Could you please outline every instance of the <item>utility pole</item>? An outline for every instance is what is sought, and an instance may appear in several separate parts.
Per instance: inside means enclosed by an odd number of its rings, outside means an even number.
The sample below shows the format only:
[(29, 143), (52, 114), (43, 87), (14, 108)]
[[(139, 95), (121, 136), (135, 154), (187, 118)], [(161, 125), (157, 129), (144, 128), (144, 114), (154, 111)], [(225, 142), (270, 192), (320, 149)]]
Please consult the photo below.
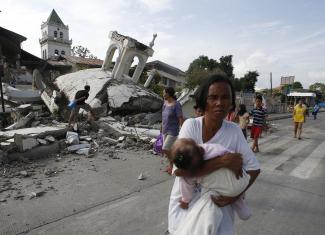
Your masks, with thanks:
[(272, 95), (272, 71), (270, 74), (270, 78), (271, 88), (271, 97)]

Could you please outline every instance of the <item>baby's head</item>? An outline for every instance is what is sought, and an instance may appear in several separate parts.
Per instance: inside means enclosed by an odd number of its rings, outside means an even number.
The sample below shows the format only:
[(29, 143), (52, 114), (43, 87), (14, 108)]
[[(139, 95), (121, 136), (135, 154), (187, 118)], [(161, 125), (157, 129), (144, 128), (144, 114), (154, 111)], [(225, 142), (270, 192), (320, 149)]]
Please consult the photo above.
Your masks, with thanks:
[(204, 153), (204, 149), (196, 144), (192, 139), (182, 138), (176, 140), (172, 147), (171, 151), (172, 161), (178, 169), (187, 170), (192, 172), (197, 170), (198, 169), (202, 166), (204, 161), (203, 157)]

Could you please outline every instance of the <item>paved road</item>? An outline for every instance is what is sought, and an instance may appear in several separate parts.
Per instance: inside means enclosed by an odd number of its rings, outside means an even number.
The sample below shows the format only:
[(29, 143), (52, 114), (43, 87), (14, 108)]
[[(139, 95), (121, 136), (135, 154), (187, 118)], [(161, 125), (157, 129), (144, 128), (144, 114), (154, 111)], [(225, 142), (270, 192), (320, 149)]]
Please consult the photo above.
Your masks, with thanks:
[[(126, 160), (117, 160), (103, 161), (104, 157), (96, 157), (91, 164), (88, 159), (82, 159), (77, 162), (75, 170), (61, 175), (51, 180), (59, 190), (36, 200), (26, 200), (0, 206), (0, 234), (17, 234), (25, 232), (29, 234), (108, 234), (112, 235), (137, 234), (163, 234), (167, 226), (167, 211), (168, 199), (173, 180), (160, 171), (162, 165), (160, 159), (144, 152), (131, 154), (127, 153), (121, 153)], [(325, 226), (325, 113), (320, 113), (319, 119), (315, 121), (308, 119), (304, 127), (303, 140), (293, 139), (293, 129), (290, 119), (274, 121), (274, 125), (277, 130), (264, 136), (261, 140), (261, 153), (256, 154), (262, 166), (262, 173), (258, 180), (247, 194), (247, 201), (253, 212), (253, 216), (250, 220), (245, 222), (236, 219), (236, 234), (241, 235), (261, 234), (270, 235), (303, 235), (308, 234), (319, 235), (324, 234)], [(148, 177), (144, 182), (136, 179), (138, 173), (144, 169)], [(91, 165), (96, 165), (98, 171), (88, 170)]]

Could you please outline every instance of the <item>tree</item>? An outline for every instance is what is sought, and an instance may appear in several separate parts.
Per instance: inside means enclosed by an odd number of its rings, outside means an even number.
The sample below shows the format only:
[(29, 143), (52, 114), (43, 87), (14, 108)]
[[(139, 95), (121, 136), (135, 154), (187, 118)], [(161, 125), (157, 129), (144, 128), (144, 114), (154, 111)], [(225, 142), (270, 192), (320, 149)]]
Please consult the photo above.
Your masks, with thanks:
[(242, 84), (240, 79), (236, 78), (235, 77), (232, 81), (235, 91), (239, 91), (238, 92), (242, 90)]
[(295, 82), (291, 85), (292, 89), (303, 89), (303, 88), (302, 84), (298, 81)]
[(316, 93), (316, 97), (318, 101), (323, 100), (324, 100), (325, 96), (325, 84), (323, 83), (315, 83), (309, 86), (309, 88), (310, 90), (315, 92)]
[(243, 76), (245, 77), (240, 78), (241, 87), (243, 91), (250, 92), (255, 92), (255, 85), (257, 81), (257, 76), (258, 78), (259, 74), (257, 71), (249, 71)]
[(232, 64), (232, 55), (226, 55), (228, 56), (223, 56), (220, 58), (220, 62), (219, 63), (218, 68), (225, 72), (230, 79), (234, 79), (233, 68), (234, 68)]
[(215, 69), (218, 67), (218, 63), (217, 61), (213, 59), (209, 59), (207, 56), (202, 56), (204, 55), (200, 56), (196, 59), (192, 61), (188, 68), (187, 73), (191, 73), (194, 70), (203, 70), (210, 71)]
[(199, 85), (211, 74), (216, 73), (221, 71), (223, 72), (232, 80), (234, 79), (233, 70), (232, 59), (232, 55), (222, 56), (219, 60), (219, 62), (216, 60), (203, 55), (201, 56), (191, 62), (187, 71), (186, 72), (186, 79), (187, 81), (186, 86), (189, 88), (193, 88)]
[(71, 54), (74, 56), (85, 58), (96, 59), (98, 58), (89, 52), (91, 51), (86, 47), (84, 47), (80, 45), (76, 46), (73, 46), (71, 50)]
[(325, 94), (325, 84), (323, 83), (315, 83), (309, 86), (310, 91), (311, 90), (314, 91), (319, 91), (324, 94)]

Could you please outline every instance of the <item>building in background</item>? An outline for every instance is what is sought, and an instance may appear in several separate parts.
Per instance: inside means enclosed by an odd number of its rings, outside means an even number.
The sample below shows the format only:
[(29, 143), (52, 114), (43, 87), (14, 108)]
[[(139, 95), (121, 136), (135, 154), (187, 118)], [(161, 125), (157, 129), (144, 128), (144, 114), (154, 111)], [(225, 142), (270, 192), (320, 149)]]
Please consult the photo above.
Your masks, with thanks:
[(281, 84), (280, 84), (281, 86), (288, 85), (292, 85), (294, 83), (295, 77), (296, 76), (281, 76)]
[(159, 75), (161, 79), (160, 84), (166, 87), (181, 88), (183, 88), (185, 84), (185, 72), (177, 68), (158, 60), (157, 60), (150, 62), (146, 63), (145, 67), (148, 71), (149, 72), (153, 71)]
[(53, 9), (51, 13), (46, 22), (41, 23), (41, 30), (42, 36), (39, 41), (41, 48), (41, 58), (46, 60), (61, 55), (70, 55), (71, 51), (71, 47), (72, 41), (69, 37), (69, 29), (68, 25), (65, 25), (58, 15), (54, 9)]
[(32, 83), (32, 73), (35, 68), (42, 69), (47, 69), (50, 67), (45, 60), (43, 60), (36, 56), (22, 49), (21, 45), (23, 41), (27, 40), (27, 38), (21, 35), (7, 29), (0, 27), (0, 62), (3, 63), (4, 71), (3, 82), (7, 83), (13, 86), (20, 83)]

